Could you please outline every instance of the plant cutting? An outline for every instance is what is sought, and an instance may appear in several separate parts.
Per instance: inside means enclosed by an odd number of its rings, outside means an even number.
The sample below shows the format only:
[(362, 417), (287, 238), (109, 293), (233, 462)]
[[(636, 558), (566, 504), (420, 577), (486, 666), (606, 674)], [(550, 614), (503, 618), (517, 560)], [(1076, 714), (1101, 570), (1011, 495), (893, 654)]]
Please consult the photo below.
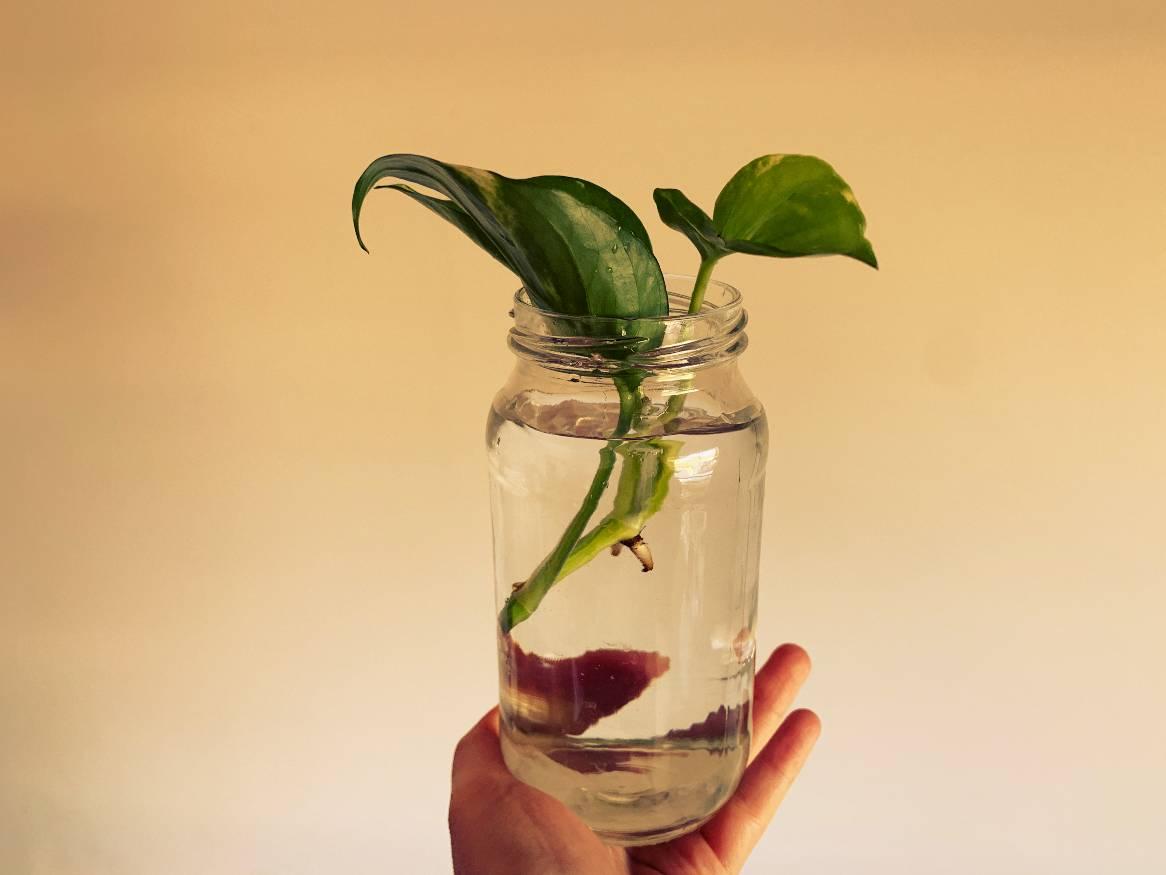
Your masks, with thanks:
[(655, 189), (654, 198), (661, 220), (693, 242), (700, 260), (694, 279), (663, 274), (643, 223), (625, 203), (593, 183), (561, 175), (518, 179), (415, 155), (395, 154), (374, 160), (356, 182), (352, 200), (353, 221), (361, 247), (360, 213), (368, 193), (377, 188), (396, 190), (452, 224), (519, 278), (510, 343), (517, 356), (515, 370), (493, 403), (488, 427), (495, 544), (503, 753), (516, 776), (562, 799), (608, 841), (623, 844), (657, 842), (697, 827), (730, 795), (747, 760), (760, 521), (766, 442), (765, 415), (740, 375), (737, 360), (746, 345), (741, 294), (711, 277), (718, 262), (735, 252), (781, 258), (840, 254), (877, 267), (861, 211), (849, 187), (824, 160), (802, 155), (768, 155), (746, 164), (723, 186), (710, 216), (677, 189)]

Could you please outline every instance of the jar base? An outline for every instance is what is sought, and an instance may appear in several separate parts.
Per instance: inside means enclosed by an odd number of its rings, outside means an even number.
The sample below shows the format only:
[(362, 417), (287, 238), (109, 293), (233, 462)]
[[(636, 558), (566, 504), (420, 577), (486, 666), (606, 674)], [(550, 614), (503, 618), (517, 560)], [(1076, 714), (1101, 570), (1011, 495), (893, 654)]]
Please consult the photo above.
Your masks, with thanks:
[(691, 740), (618, 741), (537, 735), (518, 731), (503, 724), (500, 743), (507, 766), (516, 778), (560, 800), (578, 816), (607, 844), (622, 846), (650, 845), (666, 841), (697, 829), (710, 818), (734, 791), (748, 757), (748, 737), (729, 749)]
[(610, 833), (598, 830), (593, 830), (596, 834), (605, 844), (620, 847), (634, 847), (660, 844), (678, 838), (703, 826), (716, 813), (714, 812), (691, 822), (681, 824), (671, 829), (653, 831), (645, 833)]

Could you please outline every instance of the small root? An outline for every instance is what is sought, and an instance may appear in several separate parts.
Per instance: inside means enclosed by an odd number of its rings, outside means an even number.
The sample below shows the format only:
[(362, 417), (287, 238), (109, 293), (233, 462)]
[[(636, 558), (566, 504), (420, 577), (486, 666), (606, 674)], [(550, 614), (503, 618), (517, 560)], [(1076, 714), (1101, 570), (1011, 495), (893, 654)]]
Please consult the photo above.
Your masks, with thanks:
[(654, 561), (648, 543), (638, 534), (630, 538), (620, 542), (623, 546), (627, 546), (632, 553), (640, 562), (642, 566), (642, 571), (646, 573), (654, 569)]

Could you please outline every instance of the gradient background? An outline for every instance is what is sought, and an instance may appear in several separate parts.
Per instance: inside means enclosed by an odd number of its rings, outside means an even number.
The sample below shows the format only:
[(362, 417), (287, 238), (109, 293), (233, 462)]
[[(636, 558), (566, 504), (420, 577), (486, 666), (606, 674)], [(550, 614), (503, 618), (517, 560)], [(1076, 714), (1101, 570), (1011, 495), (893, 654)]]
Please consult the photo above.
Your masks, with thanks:
[(390, 3), (208, 2), (189, 7), (130, 2), (9, 4), (0, 36), (0, 445), (0, 870), (7, 875), (266, 875), (449, 871), (445, 810), (452, 745), (495, 696), (489, 528), (482, 433), (487, 403), (511, 364), (504, 340), (512, 278), (446, 226), (398, 196), (373, 197), (365, 222), (374, 257), (359, 252), (346, 215), (352, 181), (372, 157), (411, 150), (520, 176), (562, 171), (607, 185), (645, 217), (667, 269), (692, 272), (693, 251), (654, 217), (652, 186), (676, 185), (707, 206), (735, 168), (762, 152), (799, 151), (826, 156), (855, 188), (884, 268), (878, 274), (841, 258), (789, 263), (734, 256), (717, 273), (744, 290), (753, 321), (745, 371), (771, 413), (772, 441), (762, 572), (761, 645), (796, 639), (814, 654), (817, 670), (803, 698), (826, 723), (818, 751), (747, 871), (806, 875), (1157, 872), (1164, 871), (1166, 524), (1166, 10), (1160, 0), (989, 0), (961, 7), (918, 0), (665, 5), (508, 3), (423, 10)]

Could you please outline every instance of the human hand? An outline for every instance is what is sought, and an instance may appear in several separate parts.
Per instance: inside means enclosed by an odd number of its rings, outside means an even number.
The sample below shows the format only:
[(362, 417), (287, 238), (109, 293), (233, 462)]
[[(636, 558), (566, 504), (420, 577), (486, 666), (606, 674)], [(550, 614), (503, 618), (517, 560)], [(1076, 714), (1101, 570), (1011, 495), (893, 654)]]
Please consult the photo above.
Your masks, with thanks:
[(739, 872), (807, 758), (820, 733), (820, 723), (813, 711), (798, 710), (781, 719), (810, 672), (809, 656), (797, 645), (787, 644), (777, 649), (755, 678), (750, 763), (735, 793), (711, 820), (693, 832), (659, 845), (625, 848), (606, 846), (577, 816), (556, 799), (515, 779), (506, 767), (499, 746), (497, 708), (490, 711), (460, 740), (454, 755), (449, 821), (455, 875), (734, 875)]

